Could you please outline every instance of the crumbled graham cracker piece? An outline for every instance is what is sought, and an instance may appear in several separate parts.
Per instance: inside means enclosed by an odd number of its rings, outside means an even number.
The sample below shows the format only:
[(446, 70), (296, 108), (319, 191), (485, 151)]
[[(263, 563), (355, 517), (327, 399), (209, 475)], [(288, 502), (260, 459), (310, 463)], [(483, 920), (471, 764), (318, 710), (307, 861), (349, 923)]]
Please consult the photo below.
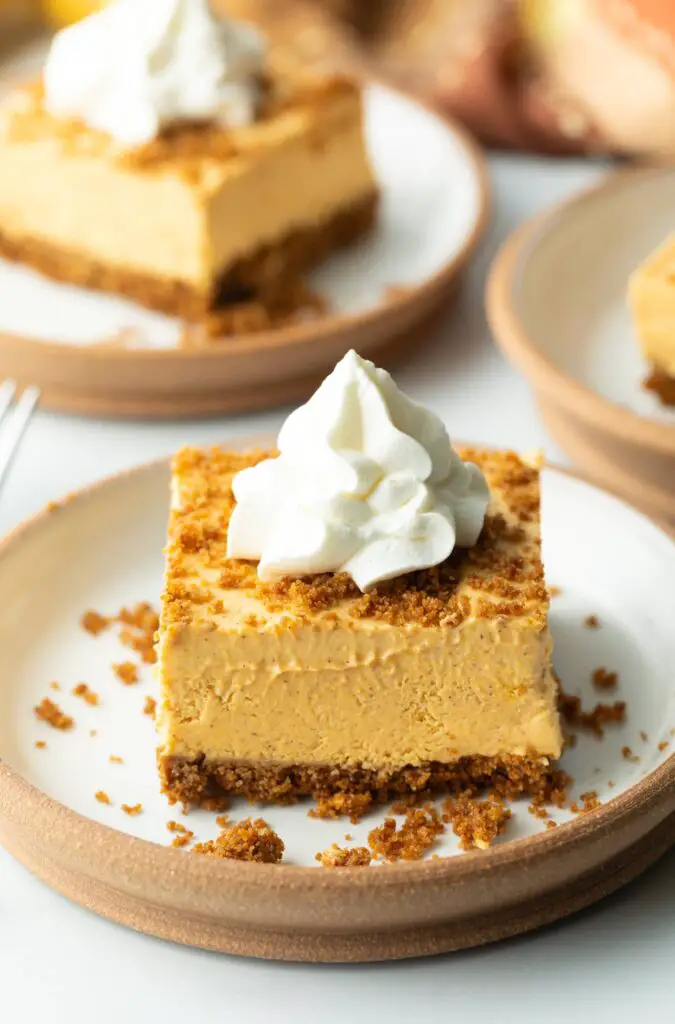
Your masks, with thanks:
[(86, 683), (80, 683), (72, 689), (72, 694), (83, 699), (88, 704), (92, 706), (98, 706), (100, 701), (98, 694), (91, 690)]
[(486, 850), (498, 836), (505, 830), (506, 824), (512, 815), (510, 808), (505, 807), (503, 801), (491, 793), (484, 801), (468, 794), (463, 794), (457, 797), (446, 800), (443, 805), (445, 820), (452, 824), (453, 832), (460, 838), (460, 845), (463, 850), (477, 849)]
[(110, 805), (111, 803), (110, 798), (106, 792), (102, 790), (100, 790), (95, 793), (95, 797), (98, 802), (103, 804)]
[(231, 824), (228, 815), (224, 814), (221, 814), (216, 817), (216, 823), (221, 829), (225, 829)]
[(636, 763), (640, 761), (639, 756), (633, 753), (632, 749), (628, 746), (624, 746), (621, 751), (622, 757), (626, 760), (632, 763)]
[(116, 676), (126, 685), (133, 685), (138, 683), (138, 668), (131, 662), (127, 661), (117, 664), (113, 664), (112, 669)]
[(670, 744), (669, 745), (669, 741), (665, 740), (661, 741), (658, 745), (658, 749), (661, 753), (662, 752), (668, 748)]
[(359, 867), (369, 866), (372, 860), (372, 853), (365, 847), (357, 847), (349, 849), (342, 848), (334, 843), (327, 849), (316, 854), (315, 858), (324, 868)]
[(593, 614), (586, 617), (584, 621), (584, 624), (587, 628), (596, 630), (600, 628), (600, 622), (599, 617)]
[(35, 706), (34, 713), (38, 719), (45, 722), (54, 728), (61, 731), (68, 731), (74, 726), (74, 722), (73, 718), (63, 712), (62, 709), (48, 698), (44, 698), (39, 705)]
[(151, 696), (146, 696), (143, 709), (143, 713), (146, 715), (154, 718), (155, 716), (157, 704), (156, 700)]
[(110, 618), (106, 617), (95, 611), (89, 610), (84, 613), (80, 619), (80, 623), (83, 629), (92, 635), (97, 636), (108, 628), (112, 621)]
[(571, 803), (570, 810), (576, 814), (583, 814), (596, 809), (602, 805), (599, 799), (596, 790), (581, 793), (580, 799), (581, 803), (575, 802)]
[(53, 681), (49, 683), (51, 690), (58, 691), (56, 692), (61, 691), (61, 687), (59, 683), (57, 681)]
[(327, 796), (317, 796), (316, 801), (316, 807), (309, 810), (308, 816), (320, 819), (334, 819), (344, 816), (349, 817), (351, 824), (357, 824), (372, 805), (373, 800), (370, 793), (351, 793), (340, 792)]
[(124, 813), (130, 816), (135, 816), (141, 813), (143, 808), (141, 802), (134, 805), (129, 805), (124, 803), (120, 806)]
[(622, 723), (625, 719), (626, 705), (624, 701), (617, 701), (612, 705), (599, 703), (589, 712), (581, 710), (581, 697), (560, 693), (560, 711), (566, 722), (573, 728), (586, 729), (592, 732), (601, 739), (604, 735), (604, 726), (611, 723)]
[(561, 595), (563, 589), (558, 586), (554, 585), (550, 585), (547, 587), (549, 598), (553, 599)]
[(615, 687), (618, 681), (618, 673), (615, 671), (611, 671), (603, 667), (598, 667), (593, 672), (591, 677), (593, 685), (599, 689), (611, 689)]
[(394, 818), (386, 817), (384, 823), (369, 832), (368, 842), (375, 858), (383, 858), (390, 862), (400, 860), (408, 861), (421, 859), (444, 829), (439, 813), (431, 804), (421, 808), (408, 808), (405, 819), (398, 830)]
[(123, 762), (123, 758), (119, 756), (115, 755), (110, 755), (109, 758), (109, 762), (113, 764), (122, 764)]
[(223, 858), (264, 863), (279, 863), (284, 855), (284, 842), (262, 817), (254, 820), (250, 817), (242, 821), (229, 826), (214, 840), (196, 844), (192, 849), (193, 853), (209, 855)]
[(45, 741), (41, 740), (35, 741), (34, 746), (38, 749), (46, 749), (47, 745)]

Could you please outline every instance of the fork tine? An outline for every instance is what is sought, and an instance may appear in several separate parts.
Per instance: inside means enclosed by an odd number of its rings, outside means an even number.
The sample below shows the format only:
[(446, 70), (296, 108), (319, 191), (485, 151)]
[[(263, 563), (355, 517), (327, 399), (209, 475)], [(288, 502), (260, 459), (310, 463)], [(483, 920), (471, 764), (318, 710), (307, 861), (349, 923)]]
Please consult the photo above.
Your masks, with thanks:
[[(9, 470), (40, 397), (40, 390), (36, 387), (28, 387), (24, 391), (9, 421), (9, 427), (3, 434), (0, 452), (0, 487), (4, 484)], [(9, 399), (4, 398), (9, 389), (3, 395), (0, 387), (0, 425), (5, 417), (11, 401), (11, 397), (15, 392), (16, 388), (14, 385)], [(7, 403), (3, 411), (2, 405), (3, 401)]]

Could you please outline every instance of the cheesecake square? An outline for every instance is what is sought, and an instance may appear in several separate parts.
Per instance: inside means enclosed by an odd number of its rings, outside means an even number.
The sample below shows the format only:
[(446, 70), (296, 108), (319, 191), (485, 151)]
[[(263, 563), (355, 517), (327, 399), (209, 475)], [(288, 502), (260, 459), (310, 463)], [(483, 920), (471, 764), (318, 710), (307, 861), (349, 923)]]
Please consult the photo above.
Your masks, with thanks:
[(14, 92), (3, 105), (0, 115), (0, 256), (27, 264), (55, 280), (126, 296), (146, 306), (195, 321), (229, 301), (252, 297), (271, 304), (281, 301), (300, 275), (336, 249), (355, 241), (372, 227), (376, 216), (377, 190), (365, 147), (361, 88), (347, 77), (307, 75), (270, 68), (261, 82), (258, 112), (252, 124), (230, 129), (215, 122), (174, 124), (149, 142), (130, 150), (121, 147), (113, 138), (82, 123), (53, 116), (46, 109), (42, 83)]
[(170, 799), (196, 804), (227, 792), (266, 802), (334, 792), (401, 792), (468, 785), (508, 787), (510, 792), (539, 791), (562, 747), (548, 620), (549, 603), (540, 552), (539, 472), (513, 452), (460, 448), (457, 453), (483, 470), (492, 496), (479, 541), (470, 549), (456, 548), (441, 565), (409, 573), (362, 593), (346, 573), (329, 573), (263, 584), (254, 562), (227, 558), (227, 530), (235, 503), (231, 480), (240, 471), (270, 457), (266, 452), (239, 454), (215, 448), (207, 451), (187, 448), (173, 458), (172, 497), (158, 647), (160, 691), (158, 760), (163, 787)]
[(628, 301), (641, 350), (652, 371), (645, 383), (646, 387), (656, 392), (665, 404), (675, 405), (675, 236), (670, 236), (632, 275), (629, 282)]

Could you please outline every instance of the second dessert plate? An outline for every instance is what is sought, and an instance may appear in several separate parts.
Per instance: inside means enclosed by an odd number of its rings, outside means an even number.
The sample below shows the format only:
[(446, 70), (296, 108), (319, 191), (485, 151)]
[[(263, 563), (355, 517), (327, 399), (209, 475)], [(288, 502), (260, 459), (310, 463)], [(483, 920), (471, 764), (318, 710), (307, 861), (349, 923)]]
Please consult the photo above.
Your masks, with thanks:
[(382, 365), (418, 341), (422, 332), (451, 295), (453, 282), (475, 248), (487, 220), (488, 194), (483, 156), (464, 130), (409, 98), (380, 84), (366, 86), (366, 132), (369, 151), (383, 197), (378, 223), (370, 237), (332, 257), (309, 278), (309, 285), (328, 302), (330, 311), (319, 318), (270, 331), (221, 339), (199, 349), (180, 349), (182, 326), (178, 320), (153, 313), (120, 299), (51, 282), (26, 268), (0, 260), (0, 364), (3, 375), (40, 386), (46, 406), (74, 413), (143, 417), (208, 415), (263, 407), (304, 398), (350, 347)]
[[(122, 606), (159, 598), (169, 476), (162, 462), (119, 475), (71, 497), (25, 524), (0, 545), (0, 588), (13, 596), (0, 607), (0, 698), (0, 840), (26, 866), (53, 888), (100, 914), (150, 934), (219, 951), (285, 959), (327, 961), (370, 960), (429, 954), (488, 942), (553, 921), (608, 894), (638, 874), (675, 841), (675, 691), (672, 610), (675, 605), (675, 544), (645, 516), (578, 478), (551, 468), (544, 471), (544, 556), (549, 583), (561, 589), (551, 604), (556, 666), (567, 692), (581, 695), (585, 709), (599, 701), (626, 701), (626, 721), (606, 728), (604, 739), (582, 733), (562, 761), (574, 780), (572, 800), (594, 792), (601, 805), (585, 814), (553, 810), (554, 829), (528, 812), (528, 800), (516, 801), (506, 832), (489, 851), (461, 854), (450, 828), (423, 862), (331, 870), (316, 865), (314, 855), (333, 844), (361, 845), (389, 811), (379, 807), (357, 824), (308, 818), (311, 803), (255, 808), (235, 801), (229, 812), (232, 820), (256, 813), (265, 817), (287, 844), (283, 864), (272, 865), (216, 860), (171, 847), (170, 819), (179, 820), (202, 841), (218, 834), (215, 812), (193, 811), (186, 818), (158, 792), (153, 721), (144, 711), (147, 698), (157, 693), (149, 667), (134, 685), (123, 685), (111, 667), (130, 656), (112, 631), (93, 638), (78, 624), (86, 609), (112, 614)], [(63, 733), (36, 719), (33, 709), (47, 696), (76, 720), (73, 730)], [(620, 674), (612, 693), (595, 689), (590, 676), (600, 667)], [(100, 699), (94, 706), (71, 692), (83, 680)], [(122, 804), (142, 806), (133, 817), (123, 812)]]

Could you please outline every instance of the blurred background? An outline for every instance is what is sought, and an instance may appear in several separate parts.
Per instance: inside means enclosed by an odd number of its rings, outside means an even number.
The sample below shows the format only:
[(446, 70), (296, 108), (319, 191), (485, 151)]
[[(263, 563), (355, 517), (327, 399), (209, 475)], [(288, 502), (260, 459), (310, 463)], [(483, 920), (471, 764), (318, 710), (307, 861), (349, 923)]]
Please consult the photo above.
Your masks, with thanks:
[[(214, 0), (217, 7), (260, 24), (289, 59), (310, 63), (358, 66), (418, 94), (428, 102), (459, 117), (487, 144), (544, 152), (611, 152), (667, 157), (675, 153), (675, 0)], [(0, 40), (7, 45), (31, 23), (65, 24), (88, 13), (106, 0), (0, 0)]]

